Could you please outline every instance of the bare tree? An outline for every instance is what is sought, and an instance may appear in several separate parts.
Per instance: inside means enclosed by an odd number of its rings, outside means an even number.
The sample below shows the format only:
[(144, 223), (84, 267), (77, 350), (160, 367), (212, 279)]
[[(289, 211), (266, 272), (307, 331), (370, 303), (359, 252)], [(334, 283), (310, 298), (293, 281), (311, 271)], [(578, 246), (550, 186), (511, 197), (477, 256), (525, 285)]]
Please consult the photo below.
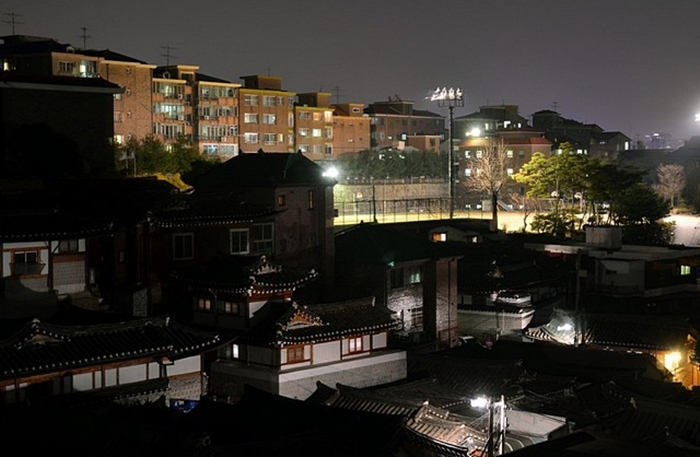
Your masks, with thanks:
[(509, 178), (507, 171), (507, 167), (509, 160), (507, 146), (506, 142), (502, 139), (496, 139), (490, 138), (484, 146), (479, 150), (471, 161), (471, 174), (465, 179), (465, 186), (469, 189), (476, 191), (485, 192), (489, 194), (491, 200), (492, 220), (496, 227), (498, 227), (498, 204), (499, 194), (504, 184)]
[(675, 198), (680, 195), (686, 185), (686, 178), (683, 165), (678, 164), (659, 164), (657, 167), (657, 182), (654, 186), (654, 189), (658, 195), (670, 202), (672, 208), (675, 206)]
[(523, 212), (523, 232), (527, 232), (527, 219), (533, 212), (538, 213), (541, 211), (541, 201), (537, 197), (533, 197), (515, 192), (509, 195), (511, 202), (515, 205), (517, 209)]

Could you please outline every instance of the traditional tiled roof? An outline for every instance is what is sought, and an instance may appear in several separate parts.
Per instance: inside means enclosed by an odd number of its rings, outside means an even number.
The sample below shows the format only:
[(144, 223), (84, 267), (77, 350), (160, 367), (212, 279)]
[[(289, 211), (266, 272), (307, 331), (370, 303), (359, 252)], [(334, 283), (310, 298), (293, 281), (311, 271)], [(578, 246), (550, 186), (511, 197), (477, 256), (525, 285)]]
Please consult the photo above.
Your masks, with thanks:
[(198, 190), (218, 189), (253, 188), (273, 187), (282, 186), (334, 185), (336, 180), (323, 176), (323, 168), (300, 153), (256, 152), (258, 153), (242, 153), (212, 168), (199, 176), (192, 178), (190, 183)]
[[(697, 333), (690, 324), (687, 318), (679, 317), (670, 317), (611, 314), (589, 314), (580, 315), (583, 334), (583, 340), (584, 344), (599, 346), (632, 348), (651, 351), (662, 350), (675, 350), (685, 345), (689, 337), (697, 338)], [(525, 329), (525, 335), (534, 340), (551, 341), (563, 344), (572, 344), (574, 319), (573, 313), (562, 310), (555, 310), (550, 321), (544, 325)]]
[(204, 199), (195, 194), (178, 194), (172, 196), (149, 214), (149, 220), (152, 224), (163, 227), (172, 227), (212, 225), (250, 222), (272, 216), (280, 212), (272, 208), (260, 205), (247, 204), (234, 197), (227, 195), (209, 195)]
[(8, 242), (17, 241), (31, 241), (91, 237), (112, 232), (111, 224), (99, 222), (80, 215), (67, 211), (55, 206), (48, 207), (37, 207), (33, 209), (28, 207), (20, 210), (0, 208), (0, 241)]
[(388, 265), (394, 262), (401, 262), (419, 260), (427, 260), (437, 256), (439, 246), (434, 245), (426, 238), (408, 235), (381, 224), (371, 223), (362, 223), (339, 232), (335, 237), (336, 253), (336, 260), (340, 263), (383, 263)]
[(251, 332), (243, 336), (241, 341), (260, 344), (281, 346), (337, 340), (343, 337), (381, 332), (395, 329), (399, 324), (392, 312), (385, 307), (375, 305), (373, 296), (361, 299), (339, 302), (302, 305), (295, 302), (269, 303), (259, 312), (266, 316)]
[(243, 256), (231, 255), (220, 257), (194, 267), (177, 270), (171, 274), (171, 278), (196, 288), (202, 288), (241, 294), (266, 293), (274, 293), (293, 290), (314, 280), (320, 275), (314, 270), (283, 269), (281, 265), (270, 263), (266, 256)]
[(23, 329), (13, 336), (0, 342), (0, 379), (8, 379), (108, 363), (148, 357), (167, 357), (171, 359), (177, 359), (211, 350), (223, 344), (219, 334), (196, 330), (179, 324), (166, 317), (158, 317), (111, 324), (103, 324), (83, 326), (70, 326), (50, 324), (34, 319), (26, 324)]

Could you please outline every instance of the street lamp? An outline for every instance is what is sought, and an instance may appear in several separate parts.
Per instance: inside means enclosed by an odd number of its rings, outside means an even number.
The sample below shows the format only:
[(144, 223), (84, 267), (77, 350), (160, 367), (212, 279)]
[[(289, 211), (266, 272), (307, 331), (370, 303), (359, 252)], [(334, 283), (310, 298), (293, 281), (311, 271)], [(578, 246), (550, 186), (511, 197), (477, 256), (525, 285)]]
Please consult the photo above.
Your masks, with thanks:
[(470, 404), (473, 408), (482, 409), (488, 409), (489, 415), (489, 423), (487, 443), (488, 457), (494, 457), (494, 427), (494, 410), (497, 406), (499, 410), (498, 429), (498, 455), (503, 455), (506, 432), (505, 404), (503, 395), (501, 395), (499, 401), (495, 402), (489, 397), (478, 397), (470, 400)]
[(439, 107), (448, 107), (449, 111), (448, 149), (448, 174), (450, 203), (449, 216), (451, 220), (454, 215), (455, 183), (454, 170), (454, 162), (453, 155), (454, 151), (453, 138), (453, 111), (454, 107), (464, 107), (463, 92), (461, 88), (444, 88), (437, 87), (430, 97), (430, 101), (436, 101)]

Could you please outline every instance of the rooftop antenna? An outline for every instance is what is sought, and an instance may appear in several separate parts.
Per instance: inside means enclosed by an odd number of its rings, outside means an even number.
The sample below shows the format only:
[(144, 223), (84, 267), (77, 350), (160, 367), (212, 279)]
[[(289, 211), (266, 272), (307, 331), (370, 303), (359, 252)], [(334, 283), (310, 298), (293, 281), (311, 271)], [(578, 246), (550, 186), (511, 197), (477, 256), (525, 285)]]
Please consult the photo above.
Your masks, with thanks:
[(554, 101), (552, 104), (553, 111), (558, 112), (558, 102)]
[(86, 27), (81, 27), (82, 32), (83, 32), (81, 36), (83, 43), (83, 49), (87, 49), (87, 39), (91, 37), (86, 33), (87, 29)]
[(163, 46), (160, 48), (165, 49), (165, 54), (160, 55), (166, 57), (166, 66), (170, 66), (170, 58), (172, 58), (177, 57), (172, 55), (170, 51), (177, 49), (167, 45), (168, 46)]
[(12, 35), (16, 35), (16, 25), (19, 24), (23, 24), (23, 22), (19, 22), (17, 19), (20, 15), (13, 12), (9, 12), (11, 13), (4, 13), (4, 15), (10, 17), (8, 18), (10, 19), (1, 21), (4, 23), (11, 24), (12, 28)]
[(340, 104), (340, 98), (341, 96), (340, 87), (336, 85), (335, 87), (334, 85), (333, 91), (335, 94), (336, 101), (336, 105)]

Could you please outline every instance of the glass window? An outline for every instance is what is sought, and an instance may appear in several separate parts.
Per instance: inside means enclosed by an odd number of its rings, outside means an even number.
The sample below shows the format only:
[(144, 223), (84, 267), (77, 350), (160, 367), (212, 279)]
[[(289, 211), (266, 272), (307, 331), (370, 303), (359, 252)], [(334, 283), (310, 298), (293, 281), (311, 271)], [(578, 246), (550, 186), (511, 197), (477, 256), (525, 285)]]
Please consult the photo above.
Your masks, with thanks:
[(256, 113), (244, 113), (244, 123), (251, 124), (257, 124), (258, 122), (258, 114)]
[(404, 287), (404, 272), (402, 268), (395, 268), (390, 271), (390, 278), (391, 288), (399, 288)]
[(230, 249), (231, 254), (246, 254), (250, 252), (249, 239), (249, 229), (232, 229), (230, 232)]
[(263, 140), (264, 144), (268, 145), (272, 145), (276, 144), (277, 140), (277, 134), (273, 133), (264, 133), (263, 136)]
[(312, 136), (315, 138), (321, 138), (322, 136), (322, 130), (320, 129), (316, 129), (316, 128), (312, 130)]
[(59, 246), (59, 252), (63, 253), (68, 252), (79, 252), (79, 240), (75, 239), (71, 239), (73, 240), (64, 240), (60, 241)]
[(287, 348), (287, 363), (292, 363), (301, 362), (305, 360), (304, 353), (304, 346), (295, 346)]
[(299, 114), (299, 119), (301, 119), (306, 120), (311, 119), (311, 113), (308, 111), (300, 111)]
[(350, 338), (348, 340), (348, 351), (349, 353), (353, 353), (362, 352), (363, 348), (363, 340), (361, 336)]
[(209, 298), (204, 298), (200, 297), (197, 301), (196, 308), (197, 306), (197, 310), (204, 311), (211, 311), (211, 299)]
[(410, 284), (420, 284), (422, 281), (422, 274), (421, 267), (419, 266), (414, 266), (409, 268), (409, 280)]
[(13, 275), (25, 275), (40, 274), (43, 265), (40, 261), (39, 252), (35, 249), (30, 251), (16, 251), (13, 255)]
[(274, 223), (262, 223), (260, 224), (255, 224), (253, 228), (253, 239), (254, 249), (256, 254), (263, 253), (272, 253), (274, 249)]
[(194, 234), (190, 233), (183, 233), (181, 234), (173, 234), (173, 259), (178, 260), (193, 259), (193, 244)]
[(272, 125), (276, 124), (276, 115), (274, 114), (263, 114), (262, 120), (263, 122), (263, 124), (268, 124)]
[(408, 309), (407, 324), (409, 328), (419, 329), (423, 329), (423, 306)]
[(258, 99), (258, 95), (252, 94), (245, 94), (244, 99), (244, 105), (247, 106), (258, 106), (259, 102)]
[(276, 105), (276, 96), (263, 96), (263, 106), (266, 107), (275, 107)]
[(225, 314), (229, 314), (236, 315), (240, 314), (240, 306), (238, 302), (225, 300), (222, 304), (222, 312)]
[(259, 138), (258, 133), (252, 132), (247, 132), (245, 133), (244, 134), (244, 142), (247, 144), (256, 144), (259, 142)]

